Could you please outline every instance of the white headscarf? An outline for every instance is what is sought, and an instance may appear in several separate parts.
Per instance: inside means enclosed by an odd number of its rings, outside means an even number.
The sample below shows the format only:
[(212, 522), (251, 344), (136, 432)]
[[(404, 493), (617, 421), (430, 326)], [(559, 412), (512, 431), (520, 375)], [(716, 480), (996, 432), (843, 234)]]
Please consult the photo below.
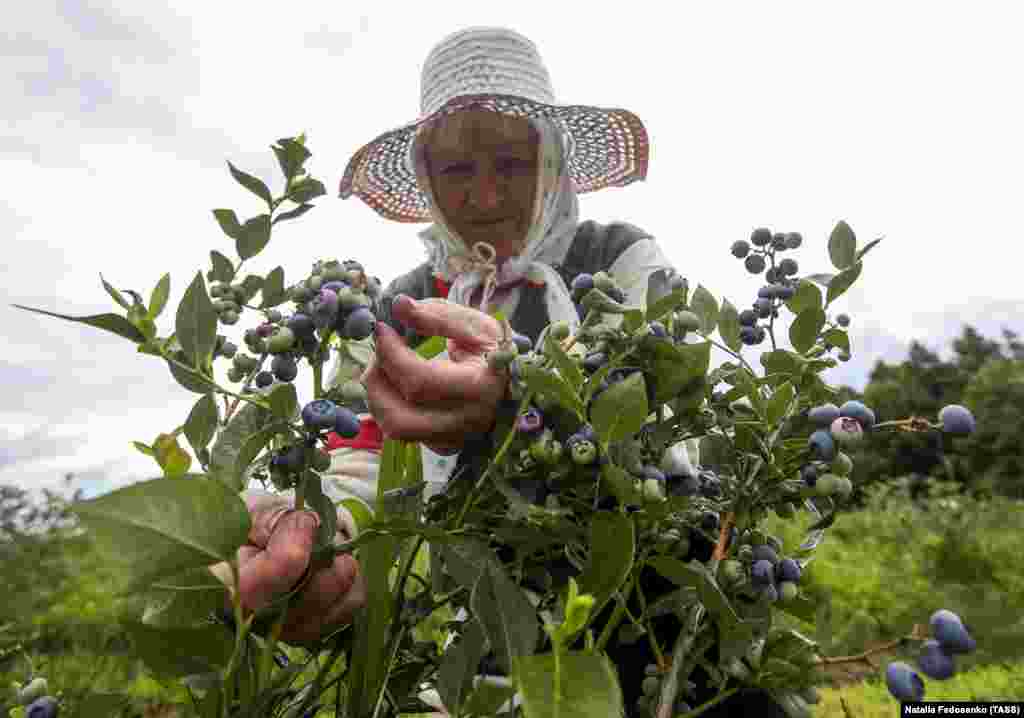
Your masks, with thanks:
[(412, 143), (410, 161), (416, 169), (417, 178), (431, 208), (434, 224), (419, 233), (435, 275), (450, 283), (449, 301), (468, 306), (476, 288), (483, 287), (483, 295), (477, 307), (486, 312), (496, 301), (517, 302), (521, 286), (508, 286), (523, 278), (545, 285), (545, 299), (549, 322), (566, 320), (574, 333), (580, 322), (568, 288), (552, 265), (563, 261), (575, 237), (579, 214), (577, 197), (568, 173), (568, 160), (571, 151), (558, 125), (544, 118), (528, 118), (540, 135), (537, 190), (533, 207), (532, 218), (522, 252), (507, 260), (498, 271), (493, 262), (494, 248), (481, 241), (470, 248), (443, 217), (434, 198), (420, 142)]

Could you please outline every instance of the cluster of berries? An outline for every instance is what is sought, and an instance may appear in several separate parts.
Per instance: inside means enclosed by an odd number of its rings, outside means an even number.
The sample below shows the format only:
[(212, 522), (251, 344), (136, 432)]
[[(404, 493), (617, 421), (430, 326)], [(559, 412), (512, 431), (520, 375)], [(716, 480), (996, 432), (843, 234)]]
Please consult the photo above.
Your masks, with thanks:
[(748, 346), (761, 344), (766, 338), (765, 328), (757, 324), (758, 319), (766, 319), (779, 316), (775, 300), (788, 300), (795, 295), (795, 276), (800, 269), (795, 259), (785, 257), (776, 265), (774, 259), (775, 253), (799, 248), (802, 244), (802, 236), (798, 233), (773, 233), (769, 228), (757, 228), (752, 232), (750, 241), (738, 240), (731, 246), (731, 255), (744, 261), (745, 268), (752, 274), (764, 273), (769, 261), (772, 265), (765, 274), (768, 284), (759, 289), (757, 300), (752, 304), (752, 308), (741, 311), (739, 315), (741, 341)]
[[(636, 708), (640, 715), (647, 716), (653, 716), (660, 697), (662, 679), (657, 664), (648, 664), (645, 668), (645, 677), (641, 684), (642, 695), (636, 699)], [(673, 706), (672, 715), (679, 715), (688, 713), (694, 709), (682, 696), (696, 697), (697, 685), (691, 681), (686, 681), (681, 687), (680, 695)]]
[[(802, 573), (802, 565), (793, 558), (781, 556), (781, 547), (777, 541), (773, 543), (761, 543), (754, 545), (745, 542), (737, 551), (737, 559), (724, 561), (720, 567), (721, 574), (726, 583), (736, 587), (748, 585), (754, 595), (762, 600), (772, 603), (780, 600), (785, 602), (795, 599), (798, 594), (798, 586)], [(749, 540), (750, 534), (741, 537), (741, 541)]]
[[(929, 677), (938, 680), (948, 680), (956, 673), (954, 655), (973, 653), (978, 645), (957, 614), (945, 609), (941, 609), (932, 614), (929, 622), (933, 637), (922, 644), (917, 662), (922, 672)], [(892, 695), (900, 701), (922, 701), (925, 691), (924, 683), (919, 674), (906, 662), (896, 661), (888, 664), (885, 675), (887, 687)]]
[[(251, 354), (239, 354), (237, 346), (218, 335), (214, 355), (234, 360), (228, 374), (228, 381), (239, 383), (263, 364), (258, 355), (273, 355), (270, 370), (260, 370), (254, 377), (254, 384), (262, 390), (275, 382), (293, 382), (298, 374), (298, 362), (303, 356), (310, 361), (328, 359), (320, 351), (321, 342), (316, 333), (335, 332), (343, 339), (362, 340), (372, 333), (376, 322), (375, 303), (382, 291), (378, 278), (367, 276), (362, 265), (352, 260), (341, 262), (331, 260), (314, 263), (311, 276), (288, 290), (288, 297), (296, 306), (296, 311), (287, 317), (274, 308), (265, 312), (265, 322), (244, 332), (244, 341)], [(211, 296), (220, 298), (214, 305), (223, 324), (235, 324), (245, 300), (245, 288), (221, 283), (213, 283), (210, 290)]]
[(11, 683), (16, 692), (15, 701), (19, 704), (26, 707), (24, 714), (27, 718), (56, 718), (59, 714), (59, 704), (56, 698), (47, 694), (49, 689), (46, 677), (37, 677), (23, 687), (16, 683)]
[(801, 478), (806, 486), (819, 496), (835, 496), (845, 499), (852, 493), (853, 487), (849, 477), (853, 467), (852, 462), (847, 455), (838, 450), (837, 445), (851, 445), (860, 441), (866, 431), (870, 431), (876, 422), (875, 412), (860, 401), (851, 400), (838, 407), (831, 403), (813, 407), (808, 413), (808, 419), (817, 427), (807, 440), (812, 462), (802, 467)]
[(328, 399), (317, 399), (306, 404), (301, 411), (301, 417), (304, 425), (310, 433), (306, 440), (287, 447), (283, 447), (272, 452), (269, 464), (272, 481), (281, 489), (289, 487), (288, 477), (292, 477), (303, 472), (307, 467), (319, 472), (327, 471), (331, 464), (330, 454), (315, 445), (322, 437), (323, 432), (335, 432), (343, 438), (354, 438), (360, 433), (361, 425), (359, 418), (353, 411)]

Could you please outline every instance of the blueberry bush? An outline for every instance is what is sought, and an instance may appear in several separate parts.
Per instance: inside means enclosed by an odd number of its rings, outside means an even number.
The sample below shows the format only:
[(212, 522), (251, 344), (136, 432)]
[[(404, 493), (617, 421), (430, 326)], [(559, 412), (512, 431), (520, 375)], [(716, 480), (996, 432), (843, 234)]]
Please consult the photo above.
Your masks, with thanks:
[[(832, 403), (837, 393), (819, 374), (851, 356), (848, 315), (826, 312), (860, 277), (865, 256), (880, 240), (859, 247), (853, 229), (839, 221), (827, 241), (834, 273), (802, 274), (792, 253), (803, 245), (802, 235), (759, 228), (731, 245), (731, 254), (766, 281), (744, 309), (674, 274), (651, 283), (645, 306), (625, 305), (624, 278), (599, 273), (577, 277), (571, 286), (582, 324), (574, 334), (564, 321), (551, 324), (534, 343), (504, 324), (504, 341), (488, 361), (510, 374), (512, 396), (473, 471), (456, 475), (426, 502), (419, 445), (388, 439), (382, 451), (376, 513), (357, 512), (358, 536), (335, 545), (336, 508), (322, 490), (328, 432), (351, 438), (360, 431), (355, 409), (366, 392), (352, 380), (324, 387), (323, 367), (338, 352), (365, 364), (382, 300), (381, 283), (356, 260), (319, 259), (308, 276), (287, 285), (282, 268), (242, 277), (242, 266), (266, 248), (274, 228), (308, 213), (325, 188), (303, 168), (311, 155), (301, 134), (272, 145), (285, 180), (282, 194), (228, 163), (233, 179), (267, 203), (267, 212), (242, 221), (229, 208), (212, 211), (239, 260), (212, 249), (208, 271), (195, 274), (177, 308), (172, 334), (161, 337), (156, 323), (170, 298), (170, 276), (163, 276), (148, 297), (101, 282), (124, 313), (74, 317), (28, 307), (24, 309), (112, 331), (166, 364), (178, 384), (199, 396), (183, 425), (135, 448), (155, 459), (163, 475), (75, 505), (73, 509), (120, 580), (117, 592), (145, 604), (138, 621), (125, 624), (137, 653), (157, 676), (186, 681), (198, 716), (313, 716), (326, 690), (342, 680), (333, 709), (338, 716), (375, 718), (426, 709), (424, 691), (435, 690), (453, 716), (489, 716), (511, 701), (524, 716), (709, 715), (732, 695), (757, 689), (792, 717), (809, 715), (826, 657), (812, 638), (772, 624), (780, 611), (813, 623), (822, 606), (801, 590), (801, 576), (852, 492), (851, 459), (843, 450), (887, 431), (971, 433), (975, 420), (963, 406), (946, 406), (934, 422), (918, 417), (880, 421), (864, 402)], [(207, 567), (227, 562), (237, 589), (237, 549), (247, 541), (251, 519), (239, 493), (254, 480), (295, 492), (295, 508), (316, 510), (321, 523), (310, 567), (299, 587), (247, 619), (234, 591), (234, 616), (218, 617), (225, 589)], [(350, 624), (308, 647), (318, 675), (304, 687), (293, 685), (306, 666), (286, 660), (275, 647), (290, 601), (315, 571), (346, 551), (359, 558), (371, 599)], [(932, 619), (933, 639), (915, 633), (899, 640), (921, 643), (920, 671), (936, 681), (953, 674), (955, 654), (974, 649), (973, 638), (958, 616), (941, 611)], [(803, 543), (788, 546), (760, 528), (769, 511), (786, 518), (806, 511), (815, 518)], [(460, 611), (442, 648), (417, 639), (415, 628), (444, 606)], [(903, 701), (921, 696), (925, 682), (908, 664), (894, 662), (886, 672), (890, 691)], [(300, 408), (295, 383), (305, 366), (312, 371), (313, 399)], [(431, 548), (429, 581), (412, 570), (423, 544)], [(432, 337), (416, 348), (428, 360), (446, 348), (444, 338)], [(797, 415), (815, 426), (808, 436), (785, 436)], [(757, 369), (743, 357), (743, 348), (766, 344)], [(227, 333), (245, 317), (254, 318), (235, 343)], [(713, 345), (735, 359), (711, 368)], [(34, 694), (41, 716), (57, 708)], [(782, 345), (781, 313), (793, 315)], [(340, 664), (345, 671), (331, 682), (325, 677)], [(226, 441), (229, 425), (244, 440)]]

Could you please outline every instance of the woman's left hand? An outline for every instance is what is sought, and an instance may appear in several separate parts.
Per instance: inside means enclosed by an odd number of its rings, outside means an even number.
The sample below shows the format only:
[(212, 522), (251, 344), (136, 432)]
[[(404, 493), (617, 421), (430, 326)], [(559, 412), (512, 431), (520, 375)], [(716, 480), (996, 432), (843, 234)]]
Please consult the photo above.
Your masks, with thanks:
[(508, 380), (507, 371), (490, 369), (486, 355), (497, 348), (502, 338), (502, 326), (495, 318), (478, 310), (442, 300), (417, 301), (401, 294), (392, 304), (392, 315), (422, 337), (441, 336), (448, 338), (448, 359), (425, 360), (406, 345), (404, 339), (384, 322), (377, 322), (376, 356), (361, 378), (367, 390), (370, 411), (388, 438), (422, 442), (438, 453), (462, 450), (468, 434), (490, 431), (494, 424), (498, 404), (505, 394)]

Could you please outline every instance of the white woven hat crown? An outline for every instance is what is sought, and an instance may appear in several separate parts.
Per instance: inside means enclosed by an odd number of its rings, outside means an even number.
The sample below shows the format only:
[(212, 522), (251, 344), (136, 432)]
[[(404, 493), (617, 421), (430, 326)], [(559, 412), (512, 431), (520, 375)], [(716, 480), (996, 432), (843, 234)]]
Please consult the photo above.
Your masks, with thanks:
[(645, 179), (650, 149), (645, 126), (635, 114), (623, 109), (608, 109), (585, 105), (561, 105), (556, 102), (548, 71), (533, 43), (520, 34), (502, 27), (470, 27), (447, 36), (431, 50), (422, 68), (420, 118), (381, 135), (355, 152), (349, 161), (338, 189), (341, 199), (356, 195), (386, 219), (402, 222), (432, 222), (426, 198), (418, 186), (410, 153), (418, 128), (436, 118), (472, 107), (518, 117), (544, 117), (554, 122), (564, 134), (569, 153), (568, 173), (577, 194), (614, 186), (622, 186)]
[(504, 28), (478, 27), (459, 31), (450, 35), (435, 46), (424, 63), (421, 78), (421, 117), (429, 117), (447, 102), (462, 95), (481, 94), (516, 95), (542, 104), (555, 105), (555, 99), (548, 71), (533, 43), (518, 33)]

